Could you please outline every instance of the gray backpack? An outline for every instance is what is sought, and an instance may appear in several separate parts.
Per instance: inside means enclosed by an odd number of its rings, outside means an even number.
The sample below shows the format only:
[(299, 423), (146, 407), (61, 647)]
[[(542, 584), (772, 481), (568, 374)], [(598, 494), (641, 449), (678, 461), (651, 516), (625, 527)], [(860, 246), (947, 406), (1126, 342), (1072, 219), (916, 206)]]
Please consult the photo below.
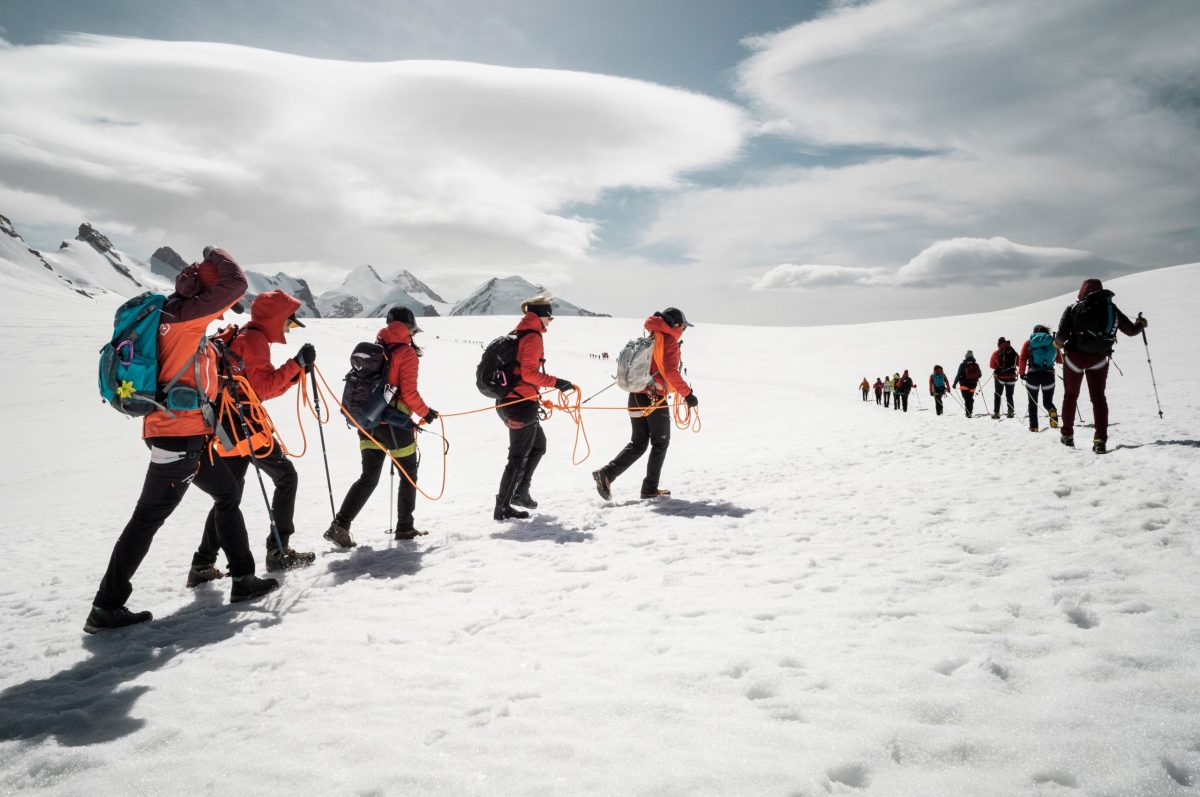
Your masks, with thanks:
[(628, 341), (617, 357), (617, 366), (616, 383), (624, 391), (634, 393), (642, 392), (655, 385), (651, 375), (654, 347), (654, 336), (646, 335)]

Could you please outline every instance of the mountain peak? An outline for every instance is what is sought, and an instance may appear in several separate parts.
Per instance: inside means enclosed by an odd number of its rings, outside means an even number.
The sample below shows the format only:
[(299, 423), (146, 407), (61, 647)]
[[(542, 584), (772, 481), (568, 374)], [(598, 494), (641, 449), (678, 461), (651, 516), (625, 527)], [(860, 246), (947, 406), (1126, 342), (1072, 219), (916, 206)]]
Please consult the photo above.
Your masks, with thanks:
[(114, 246), (108, 238), (92, 226), (90, 223), (84, 222), (79, 227), (76, 240), (90, 244), (95, 249), (102, 254), (107, 254), (114, 251)]

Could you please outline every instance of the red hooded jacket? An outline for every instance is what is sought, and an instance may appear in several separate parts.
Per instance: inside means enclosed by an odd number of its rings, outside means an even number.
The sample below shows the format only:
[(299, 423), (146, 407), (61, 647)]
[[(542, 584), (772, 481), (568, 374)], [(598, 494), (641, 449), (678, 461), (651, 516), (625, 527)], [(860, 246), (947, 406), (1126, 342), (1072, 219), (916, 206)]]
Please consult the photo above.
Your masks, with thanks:
[(679, 339), (683, 332), (684, 326), (673, 327), (660, 316), (654, 315), (645, 320), (644, 328), (655, 335), (656, 343), (662, 341), (662, 373), (658, 367), (657, 358), (652, 360), (651, 375), (654, 381), (655, 393), (666, 394), (668, 385), (683, 398), (691, 394), (692, 390), (680, 373), (681, 355), (679, 345)]
[(419, 358), (412, 344), (411, 334), (403, 321), (392, 321), (377, 334), (376, 343), (390, 349), (387, 380), (387, 384), (395, 389), (392, 404), (400, 411), (423, 418), (429, 412), (429, 408), (420, 395), (418, 390)]
[(272, 365), (269, 348), (271, 343), (285, 344), (288, 320), (301, 306), (301, 302), (283, 291), (275, 290), (261, 294), (255, 298), (251, 308), (251, 320), (233, 340), (229, 350), (243, 361), (240, 375), (244, 375), (261, 402), (283, 395), (301, 377), (302, 370), (295, 360), (290, 358), (278, 369)]
[[(167, 299), (163, 307), (158, 335), (158, 381), (163, 385), (169, 382), (197, 352), (211, 321), (216, 320), (244, 294), (247, 287), (246, 277), (237, 262), (225, 250), (217, 248), (212, 250), (204, 261), (185, 268), (176, 279), (176, 289)], [(199, 410), (174, 410), (170, 413), (158, 410), (143, 418), (143, 437), (181, 437), (212, 434), (212, 429)], [(197, 385), (196, 368), (190, 367), (185, 369), (176, 385), (200, 389), (211, 400), (217, 399), (218, 387), (215, 350), (207, 346), (198, 364), (200, 377)]]
[(528, 399), (535, 399), (538, 394), (538, 388), (553, 388), (558, 380), (555, 376), (545, 373), (543, 369), (545, 361), (542, 335), (544, 331), (541, 318), (532, 312), (527, 312), (512, 333), (528, 331), (532, 334), (521, 335), (517, 347), (516, 383), (509, 393)]

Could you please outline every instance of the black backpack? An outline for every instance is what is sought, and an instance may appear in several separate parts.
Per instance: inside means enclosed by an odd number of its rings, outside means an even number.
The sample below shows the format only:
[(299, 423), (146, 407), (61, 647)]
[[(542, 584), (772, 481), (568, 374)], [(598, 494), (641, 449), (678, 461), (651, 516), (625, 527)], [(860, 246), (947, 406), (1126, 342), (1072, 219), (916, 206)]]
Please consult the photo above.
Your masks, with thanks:
[(968, 380), (979, 380), (982, 376), (982, 371), (976, 360), (971, 360), (967, 361), (964, 361), (963, 372), (964, 370), (964, 378)]
[(1018, 355), (1016, 351), (1010, 345), (1000, 352), (998, 359), (998, 367), (996, 370), (997, 374), (1005, 376), (1015, 375), (1017, 373)]
[[(362, 428), (369, 431), (377, 427), (382, 420), (387, 404), (384, 394), (388, 361), (392, 351), (406, 344), (401, 343), (385, 346), (372, 342), (362, 342), (357, 344), (350, 357), (351, 369), (346, 376), (341, 402), (345, 412)], [(348, 419), (347, 426), (354, 426)]]
[(1070, 339), (1073, 349), (1085, 354), (1102, 355), (1111, 355), (1115, 343), (1117, 323), (1116, 311), (1112, 301), (1112, 293), (1108, 291), (1098, 291), (1071, 305), (1068, 311), (1070, 326)]
[(508, 395), (517, 382), (514, 367), (516, 363), (519, 340), (526, 334), (536, 334), (536, 330), (521, 330), (521, 331), (496, 338), (485, 347), (476, 371), (476, 386), (481, 394), (492, 399), (499, 399)]

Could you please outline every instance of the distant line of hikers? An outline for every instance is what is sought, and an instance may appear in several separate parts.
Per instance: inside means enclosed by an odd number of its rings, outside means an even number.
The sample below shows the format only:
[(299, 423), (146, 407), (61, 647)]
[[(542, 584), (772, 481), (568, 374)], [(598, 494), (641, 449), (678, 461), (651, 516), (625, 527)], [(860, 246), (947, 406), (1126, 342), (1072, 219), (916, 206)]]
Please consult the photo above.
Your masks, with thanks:
[[(291, 548), (298, 476), (261, 403), (301, 384), (316, 362), (316, 348), (308, 342), (278, 369), (271, 363), (270, 345), (286, 343), (286, 333), (303, 325), (295, 316), (302, 303), (280, 290), (256, 296), (245, 328), (228, 327), (209, 338), (207, 326), (235, 306), (248, 287), (245, 274), (229, 252), (206, 246), (202, 261), (182, 269), (168, 298), (146, 294), (122, 305), (108, 355), (102, 354), (101, 394), (120, 412), (143, 418), (143, 437), (151, 455), (145, 480), (132, 515), (116, 542), (83, 629), (89, 633), (150, 621), (152, 613), (127, 609), (134, 576), (155, 535), (193, 483), (214, 500), (188, 574), (187, 587), (226, 577), (216, 566), (218, 551), (226, 551), (233, 603), (259, 597), (279, 587), (276, 578), (258, 578), (240, 506), (246, 474), (251, 466), (274, 482), (266, 560), (268, 572), (311, 565), (316, 555)], [(410, 308), (392, 307), (374, 343), (357, 346), (353, 358), (377, 356), (381, 370), (376, 422), (364, 426), (348, 411), (358, 431), (362, 473), (346, 493), (324, 537), (344, 550), (356, 546), (349, 529), (379, 483), (384, 462), (391, 458), (401, 472), (395, 540), (408, 540), (422, 534), (414, 525), (418, 455), (414, 417), (427, 425), (439, 417), (418, 392), (420, 349), (412, 338), (420, 329)], [(486, 376), (497, 379), (496, 412), (509, 431), (509, 446), (493, 512), (494, 520), (526, 519), (538, 504), (529, 493), (532, 478), (547, 448), (538, 391), (552, 387), (565, 394), (579, 389), (574, 382), (546, 373), (543, 338), (554, 318), (550, 296), (541, 294), (521, 303), (522, 318), (514, 330), (488, 347), (510, 342), (510, 357)], [(646, 336), (627, 345), (641, 352), (640, 366), (618, 358), (618, 382), (627, 392), (632, 438), (610, 463), (592, 473), (595, 490), (608, 501), (613, 481), (651, 450), (640, 496), (652, 500), (671, 495), (659, 482), (670, 438), (672, 395), (678, 396), (688, 418), (699, 400), (680, 372), (680, 337), (690, 324), (683, 312), (672, 306), (645, 319)], [(132, 323), (144, 324), (156, 361), (149, 363), (149, 392), (143, 395), (134, 384), (139, 336), (120, 325), (127, 310)], [(115, 384), (105, 385), (105, 365), (121, 370)]]
[[(1039, 432), (1038, 398), (1048, 414), (1050, 428), (1061, 428), (1060, 442), (1074, 448), (1074, 423), (1080, 389), (1086, 378), (1094, 416), (1093, 452), (1103, 455), (1107, 449), (1108, 407), (1105, 393), (1108, 369), (1118, 330), (1128, 336), (1139, 335), (1149, 324), (1141, 314), (1132, 321), (1112, 302), (1113, 293), (1103, 288), (1100, 279), (1085, 279), (1074, 302), (1064, 310), (1055, 333), (1047, 325), (1037, 324), (1018, 354), (1008, 339), (1000, 336), (989, 360), (993, 385), (993, 419), (1000, 419), (1002, 397), (1008, 418), (1015, 417), (1014, 390), (1018, 380), (1024, 382), (1028, 396), (1029, 431)], [(928, 380), (928, 391), (934, 399), (937, 416), (943, 414), (943, 398), (957, 388), (967, 418), (973, 417), (975, 395), (986, 383), (973, 351), (967, 350), (951, 382), (940, 365), (934, 365)], [(877, 378), (872, 386), (865, 377), (859, 385), (864, 403), (869, 400), (869, 390), (873, 387), (876, 404), (906, 412), (913, 383), (907, 370), (887, 378)], [(1064, 397), (1061, 417), (1054, 403), (1057, 364), (1063, 366)]]

